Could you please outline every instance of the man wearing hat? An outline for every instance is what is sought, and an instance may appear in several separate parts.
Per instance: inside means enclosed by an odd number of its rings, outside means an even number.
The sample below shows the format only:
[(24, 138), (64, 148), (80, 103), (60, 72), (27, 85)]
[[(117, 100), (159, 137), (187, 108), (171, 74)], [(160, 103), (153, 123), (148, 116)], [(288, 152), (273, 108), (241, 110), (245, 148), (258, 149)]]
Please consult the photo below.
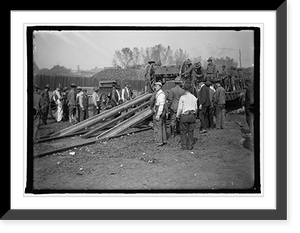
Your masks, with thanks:
[(155, 96), (153, 112), (154, 112), (153, 116), (154, 134), (155, 138), (157, 142), (157, 146), (162, 146), (167, 143), (166, 124), (166, 96), (164, 92), (162, 90), (162, 83), (157, 81), (154, 85), (155, 91), (156, 92)]
[(77, 117), (77, 122), (80, 122), (81, 117), (80, 116), (81, 110), (79, 102), (79, 98), (82, 94), (83, 95), (82, 87), (80, 86), (77, 87), (76, 102), (77, 109), (76, 111), (77, 115), (76, 119)]
[(253, 136), (254, 130), (254, 93), (253, 82), (251, 78), (250, 77), (246, 77), (248, 78), (245, 78), (245, 86), (246, 90), (245, 97), (245, 104), (244, 102), (245, 109), (246, 121), (248, 125), (250, 132), (250, 136)]
[(204, 82), (205, 82), (204, 77), (204, 71), (201, 63), (200, 61), (195, 63), (194, 68), (192, 74), (193, 78), (193, 82), (194, 82), (197, 87), (199, 83)]
[(207, 59), (208, 64), (206, 70), (206, 80), (210, 81), (210, 82), (214, 83), (216, 76), (217, 69), (215, 64), (213, 64), (212, 59), (211, 57)]
[(220, 81), (218, 81), (215, 83), (216, 89), (216, 91), (213, 98), (213, 101), (215, 105), (216, 109), (215, 108), (216, 118), (216, 128), (219, 129), (224, 129), (225, 127), (225, 110), (226, 94), (225, 89), (221, 86)]
[(93, 116), (94, 116), (100, 113), (100, 97), (98, 93), (99, 87), (95, 86), (93, 89), (93, 91), (94, 91), (92, 95), (93, 109)]
[(201, 89), (199, 93), (199, 108), (201, 111), (201, 122), (200, 133), (204, 133), (207, 132), (208, 128), (213, 128), (212, 116), (213, 106), (211, 94), (210, 90), (211, 82), (207, 80), (205, 83), (205, 84)]
[(39, 95), (37, 91), (38, 91), (39, 87), (35, 84), (33, 88), (34, 92), (33, 93), (33, 140), (36, 140), (37, 138), (37, 132), (40, 125), (40, 118), (41, 100), (42, 99), (41, 95)]
[(47, 84), (46, 83), (45, 88), (41, 93), (41, 116), (42, 124), (47, 125), (47, 120), (49, 109), (50, 104), (49, 89), (49, 84)]
[(151, 86), (151, 83), (153, 80), (155, 72), (154, 65), (155, 65), (155, 61), (151, 60), (148, 63), (147, 68), (146, 66), (145, 79), (145, 92), (149, 92), (149, 93), (153, 92), (153, 90)]
[(59, 85), (53, 93), (53, 99), (57, 107), (57, 111), (55, 116), (56, 120), (58, 123), (62, 121), (63, 114), (62, 97), (61, 93), (62, 89), (61, 85), (59, 83)]
[(62, 91), (62, 97), (63, 113), (63, 121), (67, 121), (69, 117), (67, 116), (69, 116), (68, 103), (67, 105), (68, 100), (67, 99), (68, 91), (69, 93), (68, 87), (65, 86)]
[(191, 61), (189, 60), (191, 59), (187, 59), (183, 65), (181, 72), (182, 72), (181, 75), (181, 77), (185, 80), (190, 80), (191, 82), (192, 78), (192, 72), (194, 67), (193, 66)]
[(71, 88), (67, 95), (67, 101), (69, 113), (69, 122), (72, 124), (76, 123), (76, 104), (77, 106), (76, 99), (76, 93), (75, 91), (76, 85), (77, 84), (73, 83), (71, 84)]
[(126, 102), (130, 100), (131, 99), (131, 95), (129, 87), (129, 83), (127, 82), (126, 81), (124, 88), (122, 90), (121, 97), (123, 102)]
[(185, 82), (183, 88), (186, 92), (180, 97), (177, 111), (176, 116), (180, 121), (180, 125), (181, 145), (181, 149), (186, 150), (192, 150), (194, 144), (193, 139), (194, 131), (196, 120), (197, 102), (197, 98), (192, 94), (190, 92), (192, 85), (190, 82)]
[(180, 133), (179, 126), (179, 122), (176, 117), (178, 106), (179, 101), (180, 97), (186, 92), (179, 86), (183, 83), (182, 82), (179, 76), (177, 77), (176, 77), (174, 81), (175, 83), (175, 87), (171, 88), (171, 89), (168, 96), (168, 101), (170, 104), (170, 111), (171, 121), (170, 128), (172, 137), (174, 137), (178, 134)]

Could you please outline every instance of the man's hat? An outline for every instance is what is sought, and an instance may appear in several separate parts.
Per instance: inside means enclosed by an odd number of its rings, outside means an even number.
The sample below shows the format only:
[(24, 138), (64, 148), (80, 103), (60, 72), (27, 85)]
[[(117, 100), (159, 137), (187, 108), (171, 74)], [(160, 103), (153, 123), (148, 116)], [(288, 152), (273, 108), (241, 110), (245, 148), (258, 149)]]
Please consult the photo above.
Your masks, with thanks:
[(206, 87), (207, 86), (211, 86), (212, 83), (208, 80), (205, 82)]
[(148, 62), (149, 64), (154, 63), (156, 62), (153, 60), (149, 60)]
[(45, 88), (48, 88), (49, 90), (49, 86), (50, 87), (48, 83), (47, 85), (46, 83)]
[(75, 83), (71, 83), (70, 87), (71, 86), (72, 87), (76, 87), (76, 84)]
[(153, 84), (156, 85), (160, 85), (162, 88), (162, 83), (161, 82), (157, 82)]
[(212, 61), (212, 58), (210, 57), (206, 60), (208, 61)]
[(65, 86), (63, 89), (63, 91), (69, 90), (67, 89), (69, 88)]
[(195, 68), (197, 68), (201, 67), (201, 62), (200, 61), (195, 63)]
[(187, 59), (186, 64), (189, 65), (187, 64), (192, 64), (190, 59)]
[(185, 90), (191, 91), (189, 90), (191, 90), (192, 84), (190, 82), (186, 82), (185, 84), (184, 82), (183, 89)]
[(181, 76), (177, 76), (174, 81), (176, 83), (182, 83), (182, 81), (180, 77)]
[(77, 89), (82, 90), (82, 87), (80, 86), (78, 86)]

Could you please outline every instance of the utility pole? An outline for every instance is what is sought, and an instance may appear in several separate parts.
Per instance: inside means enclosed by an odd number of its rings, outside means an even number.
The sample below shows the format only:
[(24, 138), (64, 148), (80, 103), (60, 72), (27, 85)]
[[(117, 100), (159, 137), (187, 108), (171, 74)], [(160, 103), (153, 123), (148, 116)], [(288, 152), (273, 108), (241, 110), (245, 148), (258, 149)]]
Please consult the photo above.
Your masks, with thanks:
[(241, 50), (239, 48), (239, 56), (240, 68), (242, 68), (241, 55)]

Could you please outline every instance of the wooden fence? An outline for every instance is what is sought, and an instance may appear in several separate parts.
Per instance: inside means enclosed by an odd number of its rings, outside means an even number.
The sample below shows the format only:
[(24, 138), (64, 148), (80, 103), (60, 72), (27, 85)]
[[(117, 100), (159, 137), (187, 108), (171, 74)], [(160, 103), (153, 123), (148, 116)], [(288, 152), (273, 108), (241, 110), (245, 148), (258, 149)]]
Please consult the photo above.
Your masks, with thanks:
[[(71, 83), (75, 83), (77, 86), (90, 87), (99, 86), (99, 83), (100, 79), (96, 78), (77, 77), (73, 76), (56, 76), (40, 75), (36, 75), (33, 80), (34, 84), (37, 84), (42, 90), (46, 84), (49, 84), (50, 88), (50, 92), (51, 91), (55, 90), (57, 86), (61, 85), (62, 87), (66, 87), (70, 88)], [(115, 79), (122, 89), (127, 81), (130, 85), (131, 85), (132, 89), (140, 92), (144, 90), (145, 82), (144, 80), (131, 80)]]

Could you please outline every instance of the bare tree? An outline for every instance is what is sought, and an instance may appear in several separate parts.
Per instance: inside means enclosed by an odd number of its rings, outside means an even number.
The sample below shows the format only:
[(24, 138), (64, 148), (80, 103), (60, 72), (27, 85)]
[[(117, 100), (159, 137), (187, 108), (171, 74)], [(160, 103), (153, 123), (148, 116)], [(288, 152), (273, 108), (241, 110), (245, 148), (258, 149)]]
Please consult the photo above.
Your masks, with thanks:
[(130, 48), (126, 47), (124, 48), (122, 48), (120, 52), (120, 50), (116, 51), (115, 52), (114, 58), (119, 62), (121, 67), (124, 68), (128, 68), (131, 64), (133, 60), (133, 52)]
[(181, 47), (179, 50), (178, 48), (175, 52), (174, 56), (175, 64), (176, 66), (180, 66), (188, 57), (189, 56), (187, 52), (182, 50)]

